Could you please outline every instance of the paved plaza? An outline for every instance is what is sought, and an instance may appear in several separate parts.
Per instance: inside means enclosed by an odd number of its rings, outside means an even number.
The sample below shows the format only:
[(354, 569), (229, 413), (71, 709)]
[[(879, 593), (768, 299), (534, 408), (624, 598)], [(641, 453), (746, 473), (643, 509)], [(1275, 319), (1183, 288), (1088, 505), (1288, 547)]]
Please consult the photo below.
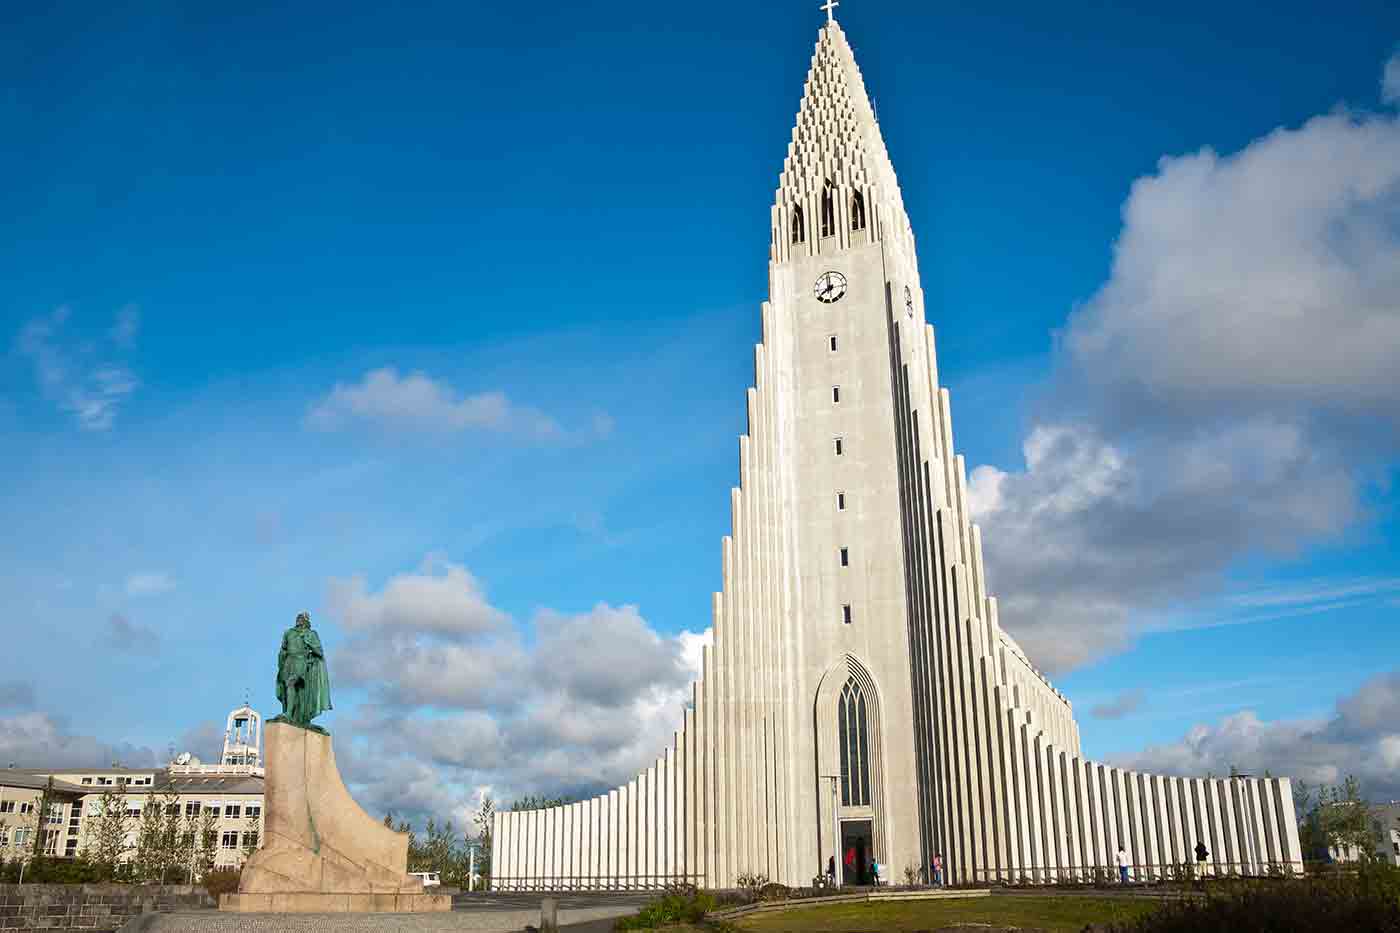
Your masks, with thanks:
[[(480, 894), (456, 896), (451, 913), (393, 914), (243, 914), (208, 911), (146, 915), (134, 919), (121, 929), (121, 933), (301, 933), (358, 933), (464, 931), (475, 933), (515, 933), (539, 925), (542, 894)], [(569, 933), (603, 933), (611, 928), (611, 920), (634, 913), (657, 895), (635, 894), (559, 895), (558, 920), (561, 926), (573, 928)]]

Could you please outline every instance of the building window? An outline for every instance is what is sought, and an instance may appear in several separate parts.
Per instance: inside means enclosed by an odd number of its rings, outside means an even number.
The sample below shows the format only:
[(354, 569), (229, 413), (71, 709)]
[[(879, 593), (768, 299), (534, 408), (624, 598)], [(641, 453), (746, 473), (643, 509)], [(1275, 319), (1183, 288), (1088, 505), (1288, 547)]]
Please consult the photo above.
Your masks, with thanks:
[(843, 546), (840, 550), (840, 565), (843, 567), (849, 567), (849, 549)]
[(188, 817), (198, 815), (201, 810), (201, 804), (198, 802), (187, 802), (185, 806), (185, 815)]
[(235, 831), (222, 832), (221, 839), (221, 848), (229, 850), (238, 848), (239, 833)]
[(241, 817), (241, 805), (227, 805), (225, 809), (225, 817), (229, 819), (235, 819)]
[(0, 848), (6, 848), (9, 844), (9, 829), (0, 825)]
[(854, 232), (866, 229), (866, 218), (865, 201), (862, 194), (858, 191), (853, 193), (851, 200), (851, 228)]
[(49, 824), (62, 824), (64, 820), (63, 804), (51, 804), (49, 807), (46, 822)]
[(33, 812), (34, 808), (34, 804), (31, 802), (20, 802), (19, 814), (28, 814)]
[(93, 779), (89, 777), (85, 777), (81, 779), (81, 785), (92, 785)]
[(841, 400), (840, 393), (840, 386), (833, 386), (832, 391), (833, 404), (839, 404)]
[(127, 817), (139, 818), (141, 811), (140, 807), (136, 806), (129, 806), (126, 811)]
[(247, 806), (245, 816), (249, 819), (256, 819), (260, 817), (261, 813), (261, 806)]
[(848, 625), (853, 623), (852, 606), (848, 604), (842, 606), (843, 623)]
[(836, 497), (837, 509), (839, 511), (846, 511), (846, 497), (844, 492), (838, 492)]
[(835, 235), (834, 202), (832, 184), (829, 179), (824, 186), (821, 201), (821, 237), (829, 237)]
[(15, 848), (24, 848), (30, 844), (31, 836), (31, 829), (27, 828), (17, 828), (14, 832), (14, 839), (13, 843)]
[(221, 811), (221, 807), (217, 804), (206, 806), (206, 810), (212, 813), (215, 818), (219, 818)]
[(869, 749), (866, 702), (859, 683), (852, 676), (843, 688), (838, 705), (838, 728), (841, 778), (840, 776), (842, 806), (870, 806)]
[(45, 830), (43, 836), (43, 850), (46, 855), (57, 855), (59, 833), (55, 830)]
[(836, 335), (829, 335), (829, 347), (831, 352), (836, 352), (838, 349), (838, 339)]
[(0, 801), (0, 813), (11, 813), (15, 812), (16, 801), (10, 800), (8, 801)]
[(258, 833), (254, 831), (242, 833), (242, 844), (244, 848), (255, 848), (258, 844)]
[(793, 212), (791, 230), (791, 240), (792, 244), (800, 244), (805, 242), (805, 218), (801, 206), (795, 206)]
[(844, 449), (843, 438), (834, 438), (835, 455), (842, 456), (844, 453)]

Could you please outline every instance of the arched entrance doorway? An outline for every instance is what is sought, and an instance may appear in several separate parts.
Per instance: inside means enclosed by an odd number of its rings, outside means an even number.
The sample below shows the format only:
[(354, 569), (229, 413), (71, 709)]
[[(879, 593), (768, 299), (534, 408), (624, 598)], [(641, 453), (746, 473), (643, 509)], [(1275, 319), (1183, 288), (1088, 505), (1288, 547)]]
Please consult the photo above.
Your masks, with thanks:
[(814, 704), (814, 729), (817, 740), (817, 814), (821, 872), (831, 870), (847, 884), (874, 884), (873, 864), (886, 862), (887, 849), (884, 804), (883, 734), (878, 687), (865, 666), (848, 654), (823, 675)]

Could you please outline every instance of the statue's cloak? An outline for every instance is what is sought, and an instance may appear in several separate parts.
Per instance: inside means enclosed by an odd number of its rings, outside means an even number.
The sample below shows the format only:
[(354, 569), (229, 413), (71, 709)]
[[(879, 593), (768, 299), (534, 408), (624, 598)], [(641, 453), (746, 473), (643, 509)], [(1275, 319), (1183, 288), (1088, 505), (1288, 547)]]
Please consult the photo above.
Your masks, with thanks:
[[(279, 653), (276, 695), (292, 719), (301, 724), (308, 724), (318, 715), (333, 708), (331, 703), (328, 673), (326, 669), (323, 649), (318, 635), (309, 628), (293, 627), (285, 633)], [(298, 680), (302, 680), (302, 687), (294, 686)]]

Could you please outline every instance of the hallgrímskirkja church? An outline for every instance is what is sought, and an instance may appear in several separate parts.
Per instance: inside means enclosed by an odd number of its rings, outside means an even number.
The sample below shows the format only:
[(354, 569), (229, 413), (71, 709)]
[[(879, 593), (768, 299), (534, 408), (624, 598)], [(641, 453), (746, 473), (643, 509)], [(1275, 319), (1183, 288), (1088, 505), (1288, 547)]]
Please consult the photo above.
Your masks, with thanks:
[(624, 786), (592, 799), (553, 809), (495, 814), (492, 836), (493, 885), (502, 890), (655, 887), (682, 879), (707, 887), (730, 887), (745, 873), (792, 885), (808, 885), (832, 860), (846, 883), (868, 882), (874, 859), (897, 881), (909, 866), (925, 878), (934, 855), (942, 856), (947, 880), (960, 884), (1087, 879), (1112, 871), (1121, 845), (1137, 879), (1161, 877), (1194, 860), (1195, 845), (1205, 843), (1213, 873), (1302, 870), (1291, 786), (1287, 779), (1165, 777), (1127, 771), (1083, 759), (1073, 709), (998, 623), (997, 601), (986, 592), (980, 532), (969, 520), (964, 459), (955, 453), (948, 391), (940, 386), (912, 231), (896, 177), (850, 46), (828, 5), (771, 212), (770, 299), (762, 306), (762, 343), (755, 348), (755, 386), (747, 391), (748, 433), (740, 439), (740, 486), (731, 493), (733, 534), (722, 541), (723, 591), (713, 596), (714, 647), (707, 648), (682, 728), (651, 766)]

